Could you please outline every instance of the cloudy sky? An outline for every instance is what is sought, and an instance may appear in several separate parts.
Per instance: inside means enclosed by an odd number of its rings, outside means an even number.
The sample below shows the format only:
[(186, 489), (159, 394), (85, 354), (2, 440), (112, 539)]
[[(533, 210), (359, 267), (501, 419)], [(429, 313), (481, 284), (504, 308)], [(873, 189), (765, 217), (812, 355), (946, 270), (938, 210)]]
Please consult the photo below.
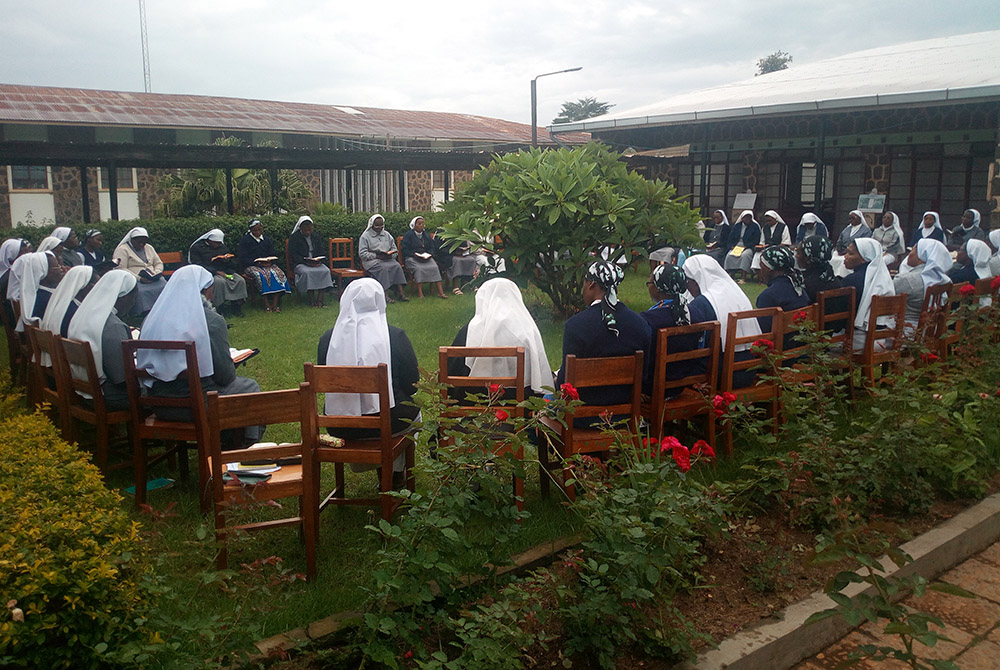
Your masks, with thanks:
[[(591, 96), (615, 104), (617, 112), (676, 94), (752, 77), (757, 59), (780, 49), (793, 55), (793, 66), (859, 50), (921, 39), (1000, 29), (998, 0), (882, 0), (776, 0), (756, 1), (535, 0), (388, 2), (376, 0), (305, 1), (301, 0), (146, 0), (152, 91), (348, 105), (472, 113), (523, 122), (530, 121), (529, 81), (538, 74), (580, 65), (584, 70), (539, 80), (539, 122), (544, 125), (557, 115), (562, 102)], [(0, 83), (143, 91), (138, 0), (0, 0)]]

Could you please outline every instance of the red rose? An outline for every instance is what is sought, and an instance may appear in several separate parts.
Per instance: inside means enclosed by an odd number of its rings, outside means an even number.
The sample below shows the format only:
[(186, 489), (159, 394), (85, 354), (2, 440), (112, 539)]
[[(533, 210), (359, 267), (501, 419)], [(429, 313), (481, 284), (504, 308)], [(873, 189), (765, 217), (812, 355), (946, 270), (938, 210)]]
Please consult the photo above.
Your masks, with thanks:
[(975, 294), (975, 287), (971, 284), (967, 284), (961, 287), (959, 291), (960, 295), (967, 297), (971, 296)]
[(496, 410), (495, 415), (498, 421), (505, 421), (509, 418), (509, 414), (505, 411), (501, 409)]
[(998, 276), (993, 278), (990, 285), (991, 291), (997, 291), (1000, 287), (1000, 276)]
[(725, 412), (724, 410), (720, 408), (716, 408), (714, 411), (715, 415), (718, 418), (722, 418), (720, 417), (724, 416)]
[(751, 349), (764, 350), (770, 352), (774, 350), (774, 343), (767, 339), (759, 339), (754, 341), (751, 345)]
[(726, 408), (727, 404), (723, 396), (719, 395), (715, 395), (712, 402), (713, 406), (717, 411)]
[(690, 453), (687, 447), (683, 446), (678, 442), (672, 449), (673, 459), (682, 472), (687, 472), (690, 468)]
[(410, 649), (404, 653), (403, 657), (404, 659), (408, 659), (413, 657), (413, 653)]
[(804, 311), (801, 310), (794, 313), (792, 321), (794, 325), (799, 325), (806, 321), (807, 315), (808, 314)]
[(737, 395), (731, 392), (724, 392), (722, 396), (727, 406), (733, 402), (737, 401)]
[(704, 455), (709, 458), (714, 460), (716, 455), (713, 448), (704, 440), (699, 440), (691, 447), (691, 454), (696, 455)]
[(921, 359), (924, 364), (928, 364), (939, 361), (939, 356), (933, 353), (921, 353)]
[(667, 436), (662, 439), (661, 445), (661, 453), (682, 446), (678, 439), (672, 436)]
[(564, 397), (565, 397), (571, 400), (579, 400), (580, 398), (579, 394), (576, 388), (572, 385), (568, 383), (565, 383), (561, 385), (560, 389)]
[(500, 384), (493, 383), (489, 387), (489, 391), (490, 395), (497, 395), (501, 392), (502, 388)]

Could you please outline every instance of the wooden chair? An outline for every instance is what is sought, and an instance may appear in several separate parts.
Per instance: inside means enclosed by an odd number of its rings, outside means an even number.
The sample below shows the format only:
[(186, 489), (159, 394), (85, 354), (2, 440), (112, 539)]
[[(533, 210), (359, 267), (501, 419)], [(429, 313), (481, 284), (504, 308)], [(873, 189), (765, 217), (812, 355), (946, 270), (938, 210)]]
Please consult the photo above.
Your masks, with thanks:
[[(388, 392), (389, 386), (388, 367), (384, 363), (377, 366), (317, 366), (305, 363), (305, 380), (311, 386), (313, 396), (325, 393), (375, 394), (379, 396), (380, 414), (372, 416), (319, 415), (314, 398), (311, 402), (311, 410), (303, 420), (308, 422), (303, 434), (314, 460), (313, 479), (314, 500), (319, 500), (321, 463), (330, 462), (335, 463), (335, 489), (318, 505), (321, 512), (328, 504), (376, 506), (380, 508), (382, 518), (389, 521), (400, 501), (389, 494), (393, 489), (393, 463), (402, 453), (405, 457), (406, 487), (413, 492), (414, 444), (410, 435), (411, 427), (397, 435), (392, 435)], [(376, 498), (346, 498), (344, 464), (367, 464), (381, 467), (380, 496)], [(320, 428), (353, 428), (378, 430), (379, 437), (359, 439), (345, 439), (343, 447), (326, 447), (321, 444), (318, 437)], [(318, 516), (315, 530), (318, 537)]]
[[(164, 269), (162, 273), (165, 278), (169, 278), (177, 269), (184, 264), (184, 258), (183, 253), (178, 251), (179, 252), (163, 252), (158, 254), (164, 266)], [(167, 268), (168, 265), (177, 267)]]
[[(978, 310), (979, 321), (989, 334), (992, 342), (997, 342), (1000, 335), (1000, 328), (995, 323), (994, 316), (1000, 308), (1000, 282), (998, 282), (996, 290), (993, 287), (993, 282), (996, 278), (983, 278), (977, 280), (975, 284), (975, 295), (980, 299), (980, 310)], [(989, 305), (983, 305), (982, 301), (987, 297), (991, 301)]]
[[(517, 406), (503, 406), (511, 417), (520, 418), (524, 416), (524, 408), (519, 406), (525, 400), (525, 351), (523, 347), (439, 347), (439, 382), (462, 392), (475, 392), (488, 394), (490, 385), (498, 385), (505, 391), (509, 389), (514, 390)], [(514, 376), (496, 377), (475, 377), (453, 376), (448, 373), (448, 363), (450, 359), (469, 357), (490, 358), (514, 358)], [(482, 405), (467, 405), (457, 404), (442, 414), (443, 417), (456, 418), (490, 411), (489, 407)], [(500, 457), (511, 452), (518, 461), (523, 461), (523, 449), (519, 448), (514, 449), (504, 439), (505, 433), (497, 433), (493, 454)], [(519, 510), (524, 510), (524, 480), (515, 474), (513, 478), (513, 486), (515, 503)], [(447, 400), (448, 389), (441, 389), (441, 401)]]
[[(32, 405), (45, 402), (50, 405), (50, 416), (53, 411), (58, 414), (59, 419), (58, 423), (64, 439), (69, 440), (69, 432), (67, 428), (68, 412), (66, 408), (66, 389), (57, 377), (55, 367), (55, 338), (59, 336), (29, 324), (24, 330), (31, 348), (31, 359), (29, 363), (29, 400)], [(48, 365), (43, 365), (43, 357), (48, 360)]]
[(820, 292), (816, 295), (819, 312), (817, 326), (820, 331), (827, 333), (831, 349), (840, 351), (832, 364), (833, 370), (846, 370), (849, 393), (854, 398), (853, 360), (852, 353), (856, 313), (855, 287), (854, 286)]
[(935, 353), (940, 353), (941, 341), (947, 326), (947, 315), (950, 306), (948, 296), (952, 291), (952, 283), (947, 283), (930, 286), (926, 289), (919, 319), (913, 338), (916, 343), (922, 344)]
[[(570, 501), (575, 501), (575, 487), (568, 483), (572, 476), (572, 469), (567, 459), (576, 454), (608, 453), (614, 442), (614, 436), (597, 427), (591, 428), (574, 427), (574, 419), (593, 418), (606, 414), (628, 417), (628, 429), (634, 441), (638, 442), (638, 419), (640, 411), (643, 364), (643, 351), (637, 351), (631, 356), (592, 358), (578, 358), (574, 355), (567, 355), (565, 363), (565, 382), (580, 390), (593, 387), (614, 386), (632, 386), (630, 402), (611, 405), (583, 405), (575, 407), (565, 415), (565, 425), (551, 417), (541, 417), (540, 421), (556, 435), (555, 447), (558, 451), (563, 468), (563, 490)], [(540, 487), (543, 498), (548, 496), (551, 472), (559, 467), (559, 463), (550, 463), (546, 436), (539, 431), (538, 450), (540, 469)]]
[[(298, 525), (305, 545), (307, 578), (312, 579), (316, 573), (316, 552), (315, 517), (319, 509), (313, 496), (313, 461), (306, 452), (302, 438), (297, 443), (266, 447), (223, 451), (221, 437), (222, 430), (242, 429), (251, 425), (294, 423), (304, 427), (303, 419), (315, 402), (308, 383), (301, 383), (298, 389), (220, 396), (215, 390), (207, 394), (208, 453), (216, 537), (219, 547), (216, 561), (218, 570), (228, 569), (227, 536), (235, 531), (253, 531)], [(298, 514), (288, 517), (242, 524), (227, 528), (227, 511), (243, 503), (256, 503), (288, 497), (298, 497)], [(225, 481), (226, 463), (258, 460), (275, 461), (281, 466), (266, 482), (247, 484), (237, 480)]]
[[(134, 453), (135, 501), (137, 507), (145, 503), (147, 470), (152, 465), (168, 457), (180, 456), (179, 470), (182, 478), (188, 477), (187, 443), (194, 442), (197, 449), (199, 499), (202, 513), (207, 513), (210, 505), (208, 488), (207, 427), (204, 401), (195, 346), (194, 342), (153, 341), (131, 340), (122, 343), (130, 408), (130, 430)], [(154, 379), (144, 370), (136, 367), (136, 354), (140, 351), (176, 351), (185, 357), (188, 383), (190, 391), (187, 397), (159, 397), (140, 393), (140, 383)], [(188, 422), (163, 420), (155, 415), (158, 408), (172, 408), (189, 411), (192, 419)], [(148, 440), (173, 441), (175, 445), (151, 460), (147, 460), (147, 450), (142, 443)]]
[[(867, 333), (864, 347), (861, 352), (852, 353), (854, 362), (862, 367), (862, 376), (871, 385), (875, 385), (874, 367), (894, 369), (898, 366), (905, 324), (906, 294), (891, 296), (872, 296)], [(879, 319), (889, 317), (894, 325), (880, 329), (877, 326)]]
[(364, 270), (355, 269), (354, 238), (329, 238), (329, 244), (328, 257), (329, 267), (337, 283), (337, 291), (342, 291), (344, 282), (366, 276)]
[[(760, 365), (762, 359), (753, 357), (740, 361), (736, 360), (737, 347), (747, 351), (754, 341), (762, 339), (774, 342), (775, 350), (780, 355), (782, 343), (781, 339), (776, 335), (781, 309), (776, 307), (729, 313), (728, 318), (726, 340), (723, 344), (723, 356), (721, 380), (721, 389), (723, 393), (727, 392), (735, 394), (738, 400), (744, 404), (767, 403), (769, 416), (772, 420), (772, 431), (776, 433), (778, 429), (778, 404), (780, 393), (779, 387), (774, 381), (756, 379), (754, 385), (737, 387), (735, 377), (738, 373), (750, 371)], [(742, 321), (752, 319), (757, 320), (762, 317), (770, 319), (770, 329), (757, 335), (737, 337), (737, 326)], [(724, 450), (727, 457), (733, 454), (732, 423), (727, 420), (724, 424)], [(762, 370), (766, 374), (774, 374), (774, 370)]]
[[(649, 423), (658, 443), (664, 438), (664, 424), (705, 415), (707, 441), (714, 451), (716, 447), (716, 426), (714, 409), (705, 396), (710, 399), (716, 396), (720, 353), (720, 325), (718, 321), (713, 321), (661, 329), (657, 332), (651, 401), (641, 403), (640, 413)], [(672, 364), (703, 359), (706, 372), (672, 380), (666, 380), (666, 368)], [(699, 336), (699, 348), (668, 355), (670, 338)], [(665, 395), (669, 389), (682, 389), (680, 394), (667, 399)], [(694, 386), (700, 387), (702, 391), (694, 390)]]
[(961, 292), (964, 287), (970, 285), (968, 281), (953, 286), (950, 294), (953, 299), (946, 299), (941, 311), (939, 326), (939, 337), (938, 342), (939, 354), (943, 360), (947, 361), (954, 346), (960, 341), (964, 325), (963, 312), (958, 312), (954, 319), (950, 318), (962, 300)]
[(95, 463), (104, 473), (113, 468), (108, 468), (109, 434), (109, 425), (124, 425), (128, 428), (131, 415), (129, 410), (108, 411), (106, 405), (90, 344), (56, 336), (55, 364), (57, 377), (62, 379), (67, 390), (67, 421), (68, 439), (80, 443), (80, 437), (73, 420), (78, 420), (94, 426), (96, 434), (95, 441)]
[(808, 382), (815, 378), (815, 374), (810, 370), (811, 362), (803, 360), (809, 353), (809, 345), (797, 339), (800, 321), (807, 321), (819, 326), (819, 304), (810, 304), (803, 308), (787, 311), (783, 311), (779, 314), (776, 329), (776, 336), (781, 344), (781, 354), (778, 359), (779, 364), (782, 369), (779, 373), (781, 378), (789, 382)]
[(12, 324), (6, 310), (0, 307), (0, 320), (3, 324), (8, 351), (8, 360), (12, 385), (25, 385), (27, 374), (27, 360), (24, 355), (25, 351), (22, 334), (15, 331), (16, 319)]

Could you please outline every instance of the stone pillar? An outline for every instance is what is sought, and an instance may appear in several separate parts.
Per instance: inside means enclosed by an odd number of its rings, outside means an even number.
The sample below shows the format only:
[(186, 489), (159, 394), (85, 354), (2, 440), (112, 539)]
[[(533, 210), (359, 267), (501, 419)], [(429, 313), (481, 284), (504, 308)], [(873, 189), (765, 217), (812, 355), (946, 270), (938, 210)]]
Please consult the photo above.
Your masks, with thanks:
[[(100, 218), (99, 185), (98, 183), (99, 173), (99, 168), (93, 167), (87, 168), (87, 177), (90, 217), (91, 224), (99, 222)], [(81, 210), (82, 208), (82, 196), (81, 198)]]
[(82, 195), (79, 168), (73, 167), (51, 166), (52, 188), (56, 225), (65, 225), (72, 226), (83, 221), (82, 206)]
[(430, 210), (432, 201), (432, 172), (427, 170), (411, 170), (407, 172), (407, 203), (409, 211), (423, 211)]
[(757, 192), (758, 188), (757, 167), (761, 158), (761, 152), (752, 152), (748, 151), (744, 153), (744, 176), (743, 174), (744, 188), (746, 191)]
[(300, 169), (294, 171), (308, 188), (311, 194), (311, 198), (316, 202), (323, 202), (322, 191), (322, 170), (316, 169)]
[(12, 227), (12, 215), (10, 205), (8, 174), (7, 166), (0, 166), (0, 229), (8, 229)]
[(865, 193), (870, 192), (874, 189), (878, 194), (887, 194), (890, 157), (886, 145), (863, 147), (862, 152), (865, 162)]
[(140, 218), (144, 219), (153, 218), (156, 205), (167, 197), (168, 190), (160, 185), (160, 181), (165, 175), (170, 174), (173, 170), (161, 168), (136, 168), (136, 184), (138, 191)]

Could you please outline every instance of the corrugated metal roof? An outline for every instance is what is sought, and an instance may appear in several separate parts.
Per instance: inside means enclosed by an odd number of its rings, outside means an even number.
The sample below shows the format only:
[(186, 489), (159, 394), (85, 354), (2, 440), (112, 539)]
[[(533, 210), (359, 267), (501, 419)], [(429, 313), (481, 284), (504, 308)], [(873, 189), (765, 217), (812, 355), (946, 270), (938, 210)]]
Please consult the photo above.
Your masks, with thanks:
[[(388, 109), (354, 106), (339, 106), (219, 97), (46, 87), (0, 84), (0, 123), (75, 124), (103, 126), (153, 127), (296, 133), (350, 137), (370, 137), (433, 140), (481, 141), (521, 144), (531, 143), (531, 125), (466, 114)], [(539, 142), (551, 142), (547, 130), (539, 128)], [(560, 137), (561, 141), (588, 140), (584, 134), (574, 138)]]
[(549, 126), (555, 132), (593, 130), (642, 125), (671, 125), (706, 120), (815, 111), (837, 111), (918, 103), (937, 103), (952, 100), (1000, 99), (1000, 59), (995, 55), (1000, 44), (1000, 30), (913, 42), (872, 49), (803, 65), (725, 85), (670, 97), (659, 102), (574, 123)]

